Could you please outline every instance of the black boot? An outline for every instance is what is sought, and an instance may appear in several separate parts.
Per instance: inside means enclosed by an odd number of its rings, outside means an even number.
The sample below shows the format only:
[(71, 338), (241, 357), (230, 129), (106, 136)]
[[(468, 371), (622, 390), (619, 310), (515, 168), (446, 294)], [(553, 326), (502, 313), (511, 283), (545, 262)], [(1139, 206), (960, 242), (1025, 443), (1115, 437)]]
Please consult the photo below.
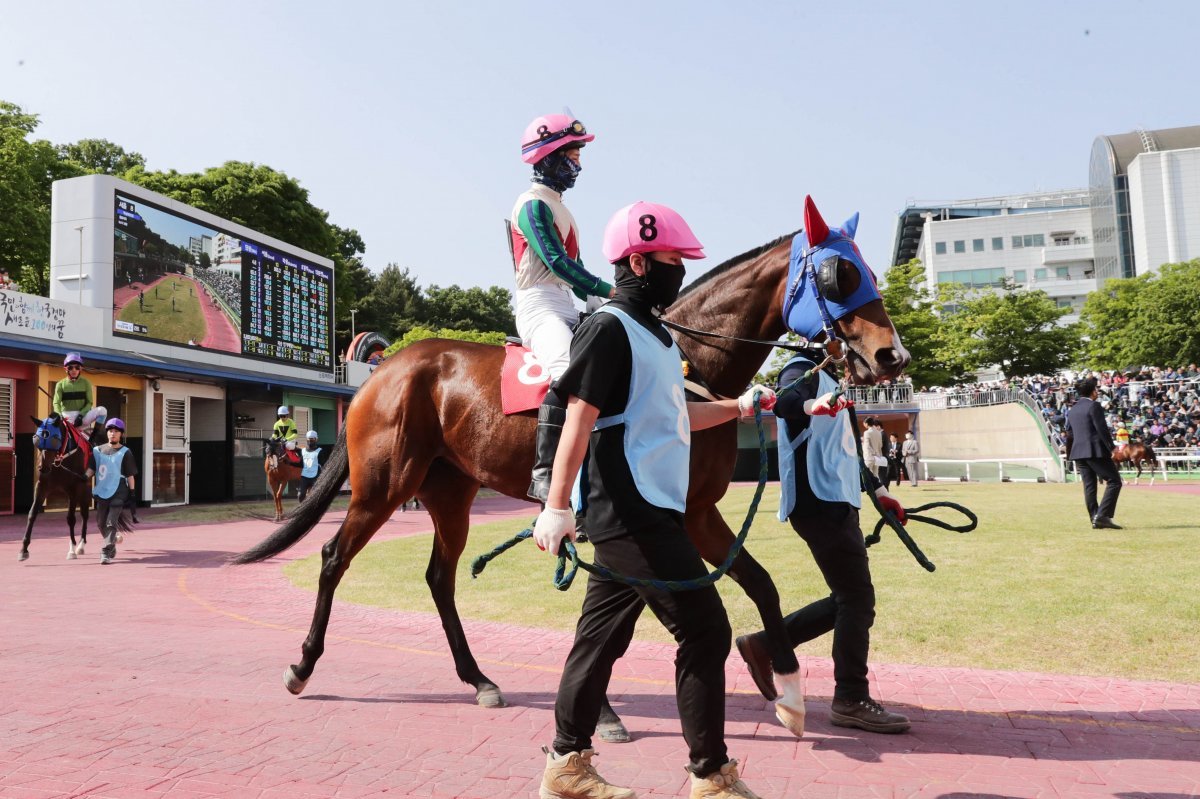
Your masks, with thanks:
[(547, 393), (542, 404), (539, 408), (535, 450), (535, 460), (531, 477), (531, 483), (527, 493), (529, 497), (545, 504), (549, 493), (552, 469), (566, 417), (566, 405), (552, 387)]

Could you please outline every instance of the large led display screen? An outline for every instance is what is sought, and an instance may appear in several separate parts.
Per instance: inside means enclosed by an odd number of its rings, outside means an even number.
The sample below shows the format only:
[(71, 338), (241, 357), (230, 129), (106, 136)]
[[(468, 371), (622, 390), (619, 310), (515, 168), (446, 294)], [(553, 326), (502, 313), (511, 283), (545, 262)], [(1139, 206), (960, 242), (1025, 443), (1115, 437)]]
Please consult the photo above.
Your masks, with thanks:
[(114, 199), (114, 282), (113, 331), (119, 335), (207, 349), (332, 371), (333, 274), (330, 268), (310, 263), (295, 255), (224, 231), (117, 191)]

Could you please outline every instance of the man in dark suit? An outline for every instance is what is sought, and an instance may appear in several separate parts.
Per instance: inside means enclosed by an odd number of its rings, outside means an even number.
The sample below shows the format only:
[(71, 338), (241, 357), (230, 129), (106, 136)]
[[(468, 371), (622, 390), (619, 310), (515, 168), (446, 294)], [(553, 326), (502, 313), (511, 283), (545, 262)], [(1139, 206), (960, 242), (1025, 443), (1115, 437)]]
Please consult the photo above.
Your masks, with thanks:
[[(1103, 410), (1095, 400), (1098, 394), (1096, 378), (1089, 377), (1078, 381), (1076, 388), (1079, 398), (1067, 413), (1068, 458), (1075, 461), (1083, 483), (1085, 503), (1094, 528), (1121, 529), (1113, 520), (1122, 482), (1111, 456), (1115, 446), (1106, 422)], [(1102, 499), (1097, 507), (1097, 476), (1108, 484)]]

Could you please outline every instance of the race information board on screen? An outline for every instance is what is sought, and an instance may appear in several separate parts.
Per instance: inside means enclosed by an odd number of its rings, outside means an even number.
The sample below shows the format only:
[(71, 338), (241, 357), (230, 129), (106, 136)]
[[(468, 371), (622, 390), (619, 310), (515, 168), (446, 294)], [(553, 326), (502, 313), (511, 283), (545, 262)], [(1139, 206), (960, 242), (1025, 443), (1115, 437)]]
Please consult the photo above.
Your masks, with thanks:
[(333, 270), (271, 246), (252, 241), (116, 191), (114, 213), (114, 334), (232, 353), (332, 372)]

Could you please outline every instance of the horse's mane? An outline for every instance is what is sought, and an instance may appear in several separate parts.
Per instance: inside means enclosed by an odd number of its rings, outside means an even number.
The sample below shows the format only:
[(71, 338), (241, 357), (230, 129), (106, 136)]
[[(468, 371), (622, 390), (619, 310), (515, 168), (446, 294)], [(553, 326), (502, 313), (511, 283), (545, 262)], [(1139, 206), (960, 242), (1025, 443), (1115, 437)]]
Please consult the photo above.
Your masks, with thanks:
[(777, 246), (784, 241), (794, 238), (801, 230), (797, 230), (779, 237), (764, 244), (731, 258), (711, 269), (680, 291), (679, 299), (682, 299), (705, 284), (726, 273), (743, 263), (759, 256)]

